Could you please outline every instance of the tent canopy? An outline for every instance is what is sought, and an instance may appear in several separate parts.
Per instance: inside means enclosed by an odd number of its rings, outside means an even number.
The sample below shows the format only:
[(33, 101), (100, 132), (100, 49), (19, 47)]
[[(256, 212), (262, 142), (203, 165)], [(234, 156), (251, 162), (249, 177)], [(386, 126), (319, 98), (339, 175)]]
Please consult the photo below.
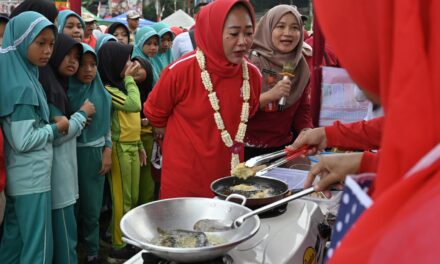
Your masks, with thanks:
[(165, 23), (171, 27), (173, 26), (178, 27), (182, 27), (188, 29), (194, 25), (195, 24), (195, 20), (185, 12), (180, 9), (175, 12), (164, 19), (163, 18), (162, 22)]

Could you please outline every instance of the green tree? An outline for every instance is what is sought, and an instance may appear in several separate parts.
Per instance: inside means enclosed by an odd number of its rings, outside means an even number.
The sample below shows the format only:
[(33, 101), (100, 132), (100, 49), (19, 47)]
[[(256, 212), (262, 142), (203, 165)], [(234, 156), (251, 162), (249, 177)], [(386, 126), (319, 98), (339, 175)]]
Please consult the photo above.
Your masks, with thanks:
[[(162, 19), (163, 19), (172, 14), (176, 11), (175, 10), (181, 9), (185, 11), (186, 13), (188, 10), (188, 3), (190, 6), (190, 10), (192, 10), (192, 6), (194, 1), (180, 0), (175, 1), (173, 0), (160, 0), (161, 6), (163, 9)], [(154, 0), (153, 2), (146, 6), (144, 6), (143, 13), (144, 18), (145, 18), (152, 21), (156, 21), (157, 19), (155, 4)]]

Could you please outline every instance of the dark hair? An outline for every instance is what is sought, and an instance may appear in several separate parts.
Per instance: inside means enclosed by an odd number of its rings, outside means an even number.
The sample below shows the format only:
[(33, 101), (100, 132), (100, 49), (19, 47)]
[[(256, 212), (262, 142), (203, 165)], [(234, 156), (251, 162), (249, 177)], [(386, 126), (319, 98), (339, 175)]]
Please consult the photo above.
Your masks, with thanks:
[(47, 0), (26, 0), (23, 2), (14, 9), (11, 13), (10, 18), (12, 18), (26, 11), (34, 11), (39, 13), (46, 17), (47, 19), (53, 23), (58, 15), (58, 11), (53, 1)]
[(128, 37), (128, 41), (130, 44), (130, 32), (128, 28), (125, 24), (118, 22), (114, 22), (116, 23), (113, 23), (108, 27), (107, 32), (108, 33), (112, 35), (116, 30), (117, 28), (122, 27), (126, 32)]
[(5, 22), (6, 24), (9, 20), (9, 19), (8, 15), (4, 13), (0, 13), (0, 22)]
[[(146, 73), (146, 79), (140, 83), (137, 83), (138, 88), (140, 93), (140, 97), (142, 104), (141, 103), (142, 107), (143, 110), (143, 103), (147, 100), (148, 96), (151, 91), (153, 87), (153, 71), (151, 63), (147, 60), (139, 56), (137, 57), (132, 58), (132, 61), (137, 61), (140, 63), (141, 67), (145, 69)], [(144, 118), (145, 116), (143, 112), (144, 111), (141, 111), (141, 117)]]
[(193, 12), (195, 14), (199, 12), (202, 7), (207, 5), (208, 3), (201, 2), (199, 3), (194, 7)]

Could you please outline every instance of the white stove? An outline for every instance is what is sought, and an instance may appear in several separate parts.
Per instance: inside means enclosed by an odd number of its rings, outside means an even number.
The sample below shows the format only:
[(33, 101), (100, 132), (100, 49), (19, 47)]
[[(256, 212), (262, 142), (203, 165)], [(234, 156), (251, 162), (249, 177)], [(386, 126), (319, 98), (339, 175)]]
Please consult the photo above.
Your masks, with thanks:
[[(290, 263), (294, 264), (301, 263), (310, 263), (308, 264), (322, 263), (325, 246), (327, 239), (322, 238), (318, 229), (318, 225), (324, 222), (324, 216), (317, 203), (301, 199), (288, 203), (286, 212), (280, 215), (261, 219), (261, 225), (257, 234), (250, 239), (240, 244), (226, 254), (233, 258), (233, 263), (244, 264), (275, 264)], [(142, 253), (147, 251), (142, 251), (124, 263), (133, 264), (143, 264)]]

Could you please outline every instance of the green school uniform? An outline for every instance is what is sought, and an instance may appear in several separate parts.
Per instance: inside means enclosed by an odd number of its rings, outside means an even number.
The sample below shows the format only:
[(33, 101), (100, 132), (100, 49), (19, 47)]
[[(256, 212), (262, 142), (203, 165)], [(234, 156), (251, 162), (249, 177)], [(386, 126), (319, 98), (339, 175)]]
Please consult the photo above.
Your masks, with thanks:
[(9, 21), (5, 30), (2, 49), (0, 51), (0, 121), (3, 127), (5, 138), (5, 149), (7, 176), (7, 184), (6, 188), (7, 200), (4, 224), (4, 232), (0, 245), (0, 263), (52, 263), (52, 250), (53, 246), (52, 237), (50, 179), (50, 175), (52, 163), (52, 141), (60, 135), (55, 125), (49, 125), (49, 110), (43, 89), (38, 80), (38, 67), (32, 64), (27, 58), (29, 46), (44, 29), (51, 28), (56, 36), (56, 30), (52, 23), (37, 12), (24, 12)]
[[(163, 53), (159, 51), (159, 53), (153, 59), (153, 63), (158, 64), (160, 72), (166, 67), (174, 61), (174, 59), (171, 48), (165, 52)], [(171, 38), (174, 39), (174, 33), (173, 33), (168, 25), (162, 22), (159, 22), (152, 25), (152, 28), (154, 28), (159, 36), (161, 42), (162, 37), (166, 34), (169, 33), (171, 34)]]
[(112, 139), (113, 143), (112, 154), (112, 164), (111, 175), (109, 178), (110, 188), (112, 193), (113, 207), (111, 226), (113, 247), (117, 248), (122, 248), (125, 244), (122, 240), (122, 236), (119, 223), (123, 215), (131, 209), (137, 206), (139, 195), (140, 165), (138, 151), (143, 148), (140, 138), (140, 131), (141, 131), (139, 110), (141, 110), (139, 91), (132, 77), (126, 77), (124, 81), (127, 94), (123, 93), (119, 89), (107, 86), (106, 88), (112, 96), (112, 104), (113, 108), (112, 119)]
[[(102, 164), (102, 153), (105, 146), (111, 148), (112, 143), (110, 137), (111, 96), (105, 89), (98, 73), (90, 84), (83, 84), (74, 77), (69, 79), (69, 88), (67, 93), (70, 105), (71, 112), (78, 110), (86, 99), (94, 103), (96, 113), (94, 114), (92, 123), (83, 130), (81, 135), (77, 139), (77, 153), (78, 173), (79, 187), (78, 216), (80, 232), (85, 240), (87, 256), (97, 256), (99, 251), (99, 219), (102, 202), (105, 177), (99, 174)], [(83, 55), (89, 53), (93, 55), (97, 62), (97, 56), (93, 49), (88, 45), (83, 43)]]
[(143, 47), (147, 40), (154, 36), (156, 36), (160, 39), (158, 34), (157, 33), (153, 28), (149, 26), (145, 26), (137, 30), (135, 40), (135, 44), (133, 50), (132, 57), (138, 57), (138, 56), (148, 61), (149, 61), (152, 66), (154, 79), (153, 80), (153, 87), (158, 80), (160, 76), (161, 69), (159, 63), (151, 58), (144, 54), (143, 49)]

